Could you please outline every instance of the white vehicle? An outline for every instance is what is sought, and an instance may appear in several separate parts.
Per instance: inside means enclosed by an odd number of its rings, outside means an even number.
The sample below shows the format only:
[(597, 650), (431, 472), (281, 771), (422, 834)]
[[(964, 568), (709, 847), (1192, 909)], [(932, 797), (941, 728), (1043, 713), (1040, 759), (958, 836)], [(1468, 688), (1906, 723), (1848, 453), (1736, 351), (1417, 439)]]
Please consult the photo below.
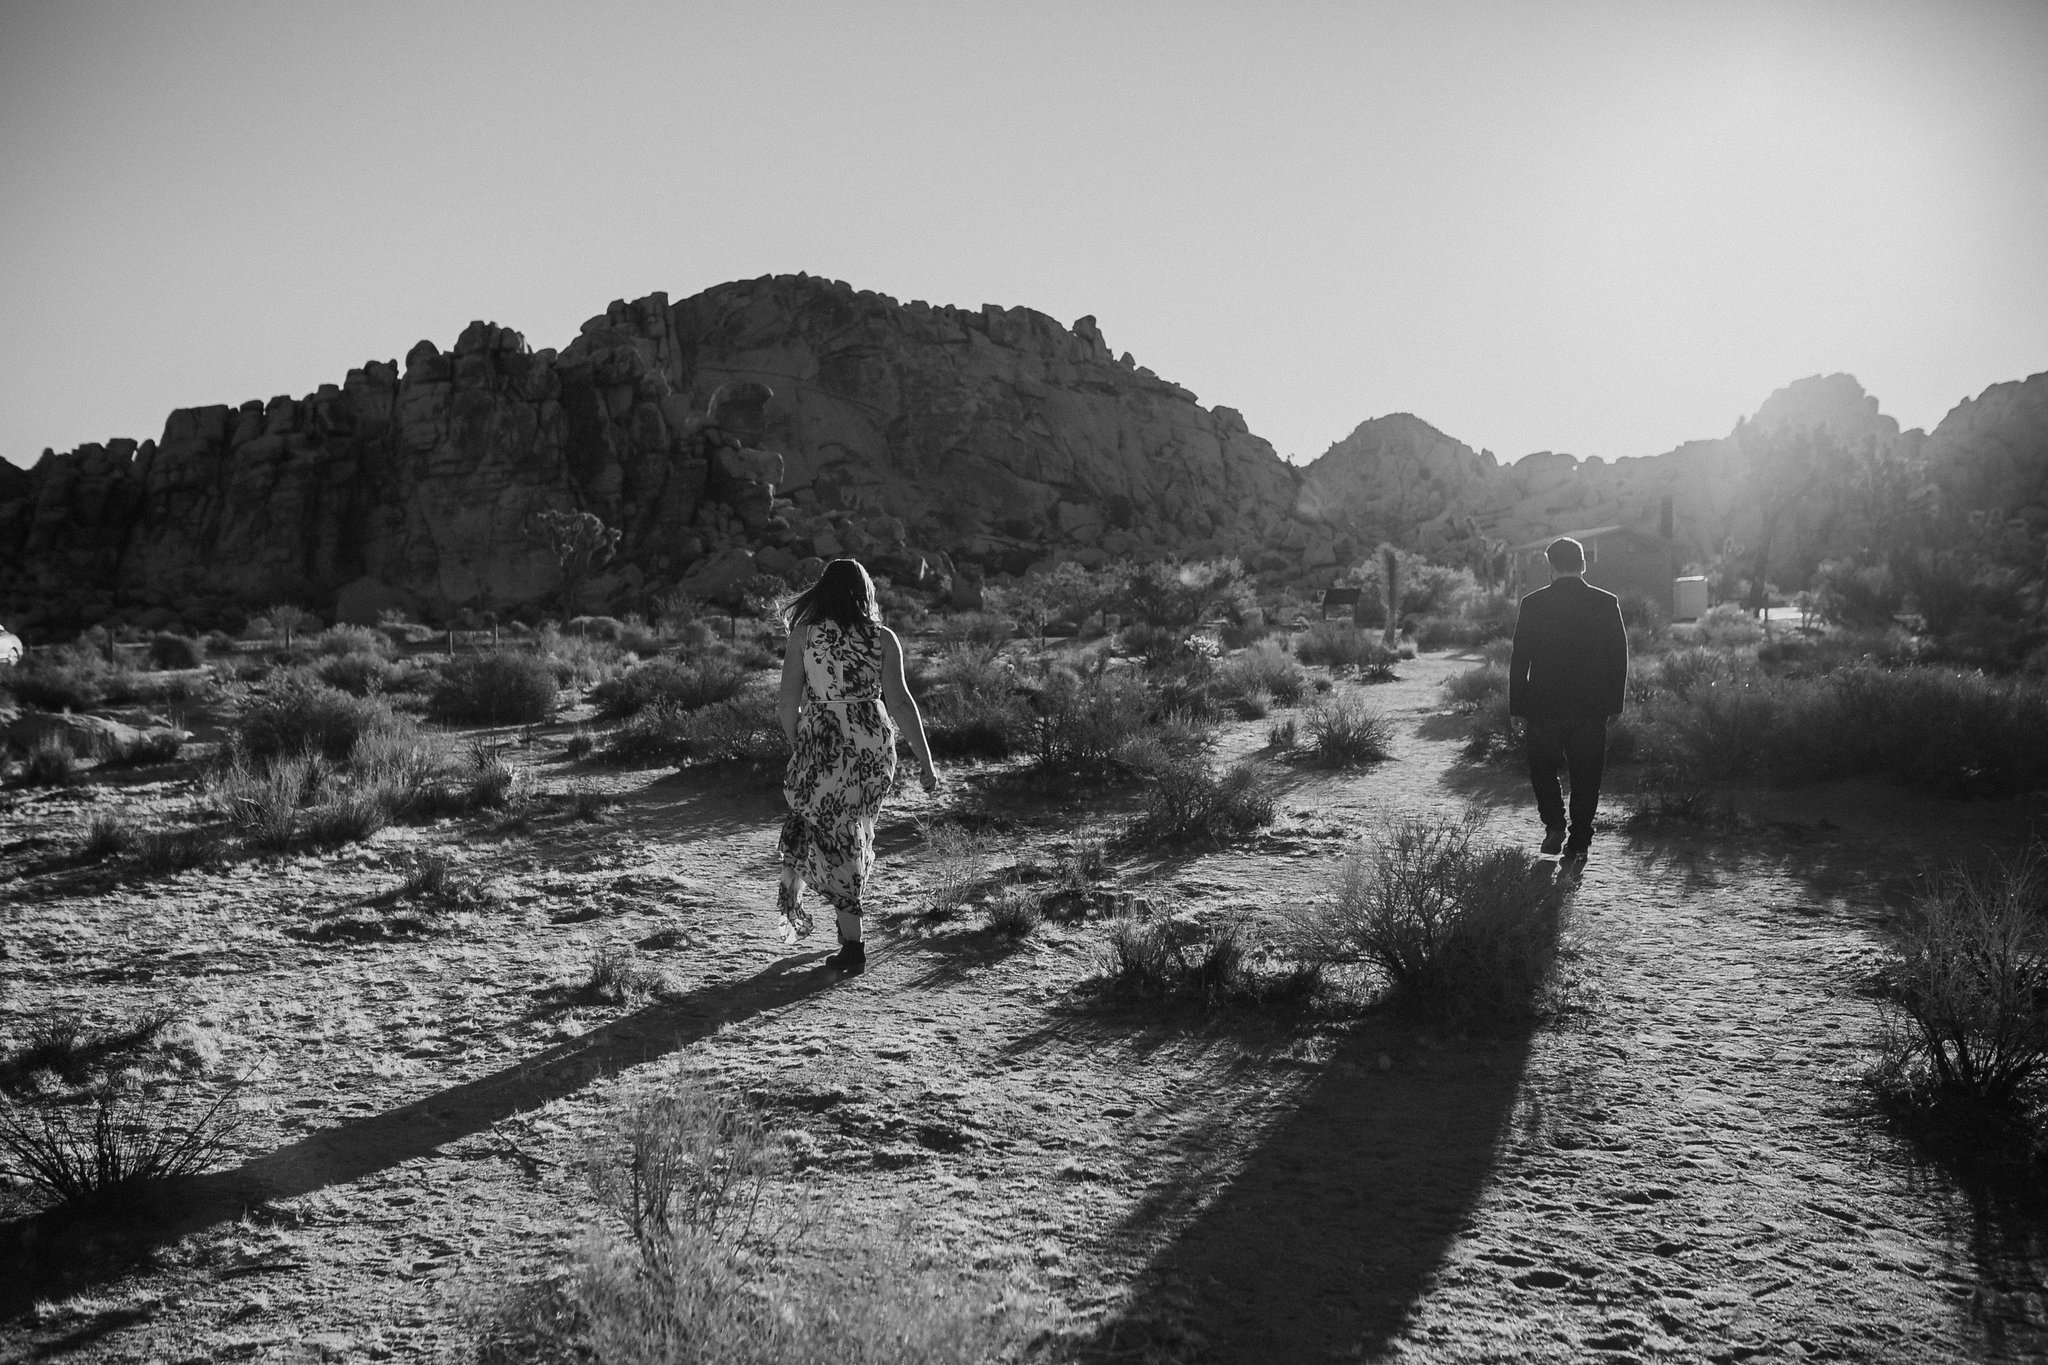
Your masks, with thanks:
[(4, 627), (0, 625), (0, 665), (10, 665), (18, 662), (23, 657), (24, 649), (21, 639)]

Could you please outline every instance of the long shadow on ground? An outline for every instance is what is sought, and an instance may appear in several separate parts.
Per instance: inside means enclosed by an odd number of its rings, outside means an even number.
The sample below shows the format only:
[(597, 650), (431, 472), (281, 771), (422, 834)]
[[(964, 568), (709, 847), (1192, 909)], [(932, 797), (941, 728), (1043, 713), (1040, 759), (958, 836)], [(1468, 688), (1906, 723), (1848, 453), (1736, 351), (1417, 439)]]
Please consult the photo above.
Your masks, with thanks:
[(676, 1000), (660, 1002), (479, 1079), (442, 1090), (386, 1112), (324, 1129), (230, 1170), (195, 1178), (167, 1191), (152, 1216), (89, 1223), (54, 1211), (0, 1225), (0, 1319), (14, 1318), (42, 1298), (79, 1291), (124, 1272), (146, 1258), (152, 1247), (236, 1217), (255, 1206), (355, 1180), (430, 1153), (519, 1113), (581, 1090), (601, 1078), (679, 1050), (731, 1022), (796, 1003), (841, 979), (827, 970), (797, 970), (823, 954), (788, 956), (747, 979), (711, 985)]
[[(1133, 1216), (1122, 1234), (1138, 1244), (1161, 1242), (1123, 1312), (1099, 1328), (1083, 1358), (1121, 1359), (1154, 1347), (1176, 1357), (1253, 1362), (1371, 1358), (1399, 1334), (1484, 1189), (1510, 1121), (1528, 1050), (1528, 1034), (1430, 1046), (1399, 1025), (1378, 1024), (1350, 1036), (1301, 1095), (1298, 1105), (1257, 1138), (1233, 1173), (1229, 1159), (1192, 1163), (1185, 1176), (1163, 1182)], [(1382, 1072), (1379, 1057), (1399, 1060)]]

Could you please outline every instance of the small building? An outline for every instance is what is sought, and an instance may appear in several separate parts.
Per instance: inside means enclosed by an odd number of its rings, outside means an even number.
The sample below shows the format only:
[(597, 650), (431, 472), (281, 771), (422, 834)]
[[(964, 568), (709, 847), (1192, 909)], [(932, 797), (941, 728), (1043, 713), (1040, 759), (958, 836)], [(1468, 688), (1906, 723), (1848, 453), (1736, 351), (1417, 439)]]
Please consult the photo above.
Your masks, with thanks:
[(1709, 605), (1708, 580), (1703, 576), (1685, 576), (1676, 579), (1674, 585), (1674, 605), (1672, 615), (1673, 621), (1693, 621), (1705, 615)]
[(1586, 581), (1616, 595), (1624, 601), (1649, 601), (1669, 620), (1674, 608), (1674, 582), (1679, 560), (1674, 540), (1618, 524), (1565, 531), (1514, 547), (1515, 590), (1518, 596), (1546, 585), (1551, 576), (1544, 550), (1555, 540), (1567, 536), (1585, 546), (1587, 562)]
[(1322, 602), (1321, 620), (1329, 620), (1333, 610), (1339, 610), (1355, 619), (1363, 591), (1357, 587), (1333, 587), (1325, 590)]

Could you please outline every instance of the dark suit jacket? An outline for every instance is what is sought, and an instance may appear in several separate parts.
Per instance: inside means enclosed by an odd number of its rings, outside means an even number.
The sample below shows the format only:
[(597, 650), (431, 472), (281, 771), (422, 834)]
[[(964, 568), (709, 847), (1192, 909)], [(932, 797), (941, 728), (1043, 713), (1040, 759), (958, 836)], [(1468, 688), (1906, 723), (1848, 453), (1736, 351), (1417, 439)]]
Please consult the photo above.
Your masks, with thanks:
[(1627, 671), (1627, 637), (1617, 597), (1573, 577), (1562, 577), (1522, 598), (1513, 642), (1509, 684), (1509, 714), (1539, 721), (1559, 721), (1618, 716), (1623, 709)]

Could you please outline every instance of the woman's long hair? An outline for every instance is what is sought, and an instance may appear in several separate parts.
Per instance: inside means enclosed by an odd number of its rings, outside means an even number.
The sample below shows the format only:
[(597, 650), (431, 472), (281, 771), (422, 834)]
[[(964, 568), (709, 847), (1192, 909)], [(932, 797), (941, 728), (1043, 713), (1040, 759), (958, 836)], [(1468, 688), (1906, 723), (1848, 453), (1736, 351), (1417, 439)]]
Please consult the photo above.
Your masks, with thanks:
[(783, 611), (791, 629), (822, 619), (832, 621), (843, 629), (880, 626), (882, 620), (873, 582), (864, 567), (854, 558), (839, 558), (828, 563), (815, 583), (791, 599)]

